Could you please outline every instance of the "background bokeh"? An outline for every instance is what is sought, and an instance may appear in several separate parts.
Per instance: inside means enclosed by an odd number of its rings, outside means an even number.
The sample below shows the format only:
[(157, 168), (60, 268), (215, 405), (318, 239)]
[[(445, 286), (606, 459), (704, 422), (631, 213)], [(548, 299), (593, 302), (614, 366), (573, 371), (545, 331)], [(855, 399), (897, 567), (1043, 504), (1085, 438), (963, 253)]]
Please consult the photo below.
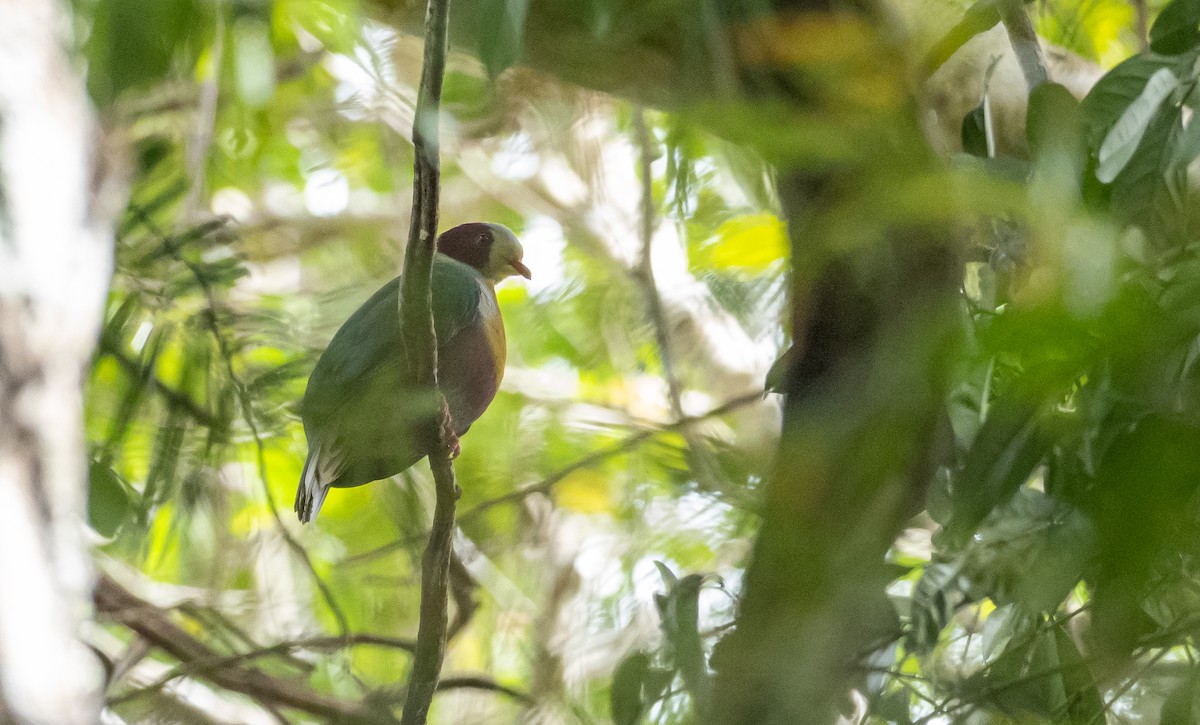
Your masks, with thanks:
[[(732, 625), (761, 516), (782, 420), (779, 396), (762, 394), (769, 368), (788, 346), (790, 249), (773, 163), (841, 169), (892, 143), (887, 74), (845, 89), (853, 104), (880, 112), (857, 126), (844, 107), (800, 118), (747, 104), (723, 108), (626, 92), (660, 71), (641, 51), (662, 16), (709, 18), (688, 3), (579, 0), (573, 21), (616, 58), (627, 48), (639, 68), (611, 72), (524, 62), (520, 33), (526, 3), (478, 2), (479, 28), (456, 28), (443, 96), (441, 228), (478, 219), (508, 224), (521, 238), (534, 279), (508, 281), (497, 290), (508, 333), (508, 366), (500, 395), (462, 441), (458, 580), (479, 604), (447, 650), (446, 677), (464, 684), (437, 695), (433, 723), (692, 723), (693, 683), (678, 672), (679, 610), (691, 610), (706, 654)], [(129, 144), (130, 200), (117, 228), (116, 265), (102, 336), (87, 379), (91, 551), (98, 570), (159, 609), (214, 651), (335, 698), (398, 708), (411, 657), (401, 644), (417, 630), (420, 559), (433, 502), (425, 463), (394, 479), (331, 493), (315, 525), (301, 527), (289, 510), (307, 448), (296, 407), (318, 355), (345, 317), (400, 269), (411, 197), (413, 112), (422, 49), (416, 4), (325, 0), (77, 1), (91, 92), (106, 127)], [(1146, 57), (1149, 71), (1061, 113), (1051, 98), (1042, 142), (1026, 143), (1026, 90), (1002, 30), (980, 35), (927, 81), (920, 70), (969, 7), (949, 0), (907, 0), (892, 6), (904, 78), (943, 157), (935, 171), (877, 168), (818, 223), (839, 251), (858, 249), (885, 224), (913, 221), (952, 230), (964, 254), (957, 341), (947, 355), (949, 443), (924, 505), (889, 552), (892, 636), (864, 656), (845, 715), (874, 722), (1193, 721), (1200, 712), (1192, 637), (1200, 615), (1194, 547), (1200, 408), (1196, 385), (1199, 287), (1185, 167), (1200, 151), (1189, 119), (1198, 43)], [(139, 643), (128, 627), (101, 622), (88, 635), (111, 666), (105, 717), (114, 722), (303, 722), (312, 714), (272, 710)], [(1080, 97), (1111, 68), (1138, 52), (1163, 2), (1039, 0), (1027, 7), (1062, 83)], [(1155, 67), (1176, 68), (1179, 98), (1116, 176), (1101, 186), (1094, 158)], [(790, 47), (803, 60), (869, 55), (854, 32), (832, 25)], [(987, 96), (1000, 148), (973, 154), (963, 120)], [(684, 57), (700, 74), (724, 61)], [(349, 634), (381, 636), (380, 642), (349, 646)], [(864, 629), (877, 626), (875, 609), (864, 605)], [(879, 269), (860, 264), (866, 286)]]

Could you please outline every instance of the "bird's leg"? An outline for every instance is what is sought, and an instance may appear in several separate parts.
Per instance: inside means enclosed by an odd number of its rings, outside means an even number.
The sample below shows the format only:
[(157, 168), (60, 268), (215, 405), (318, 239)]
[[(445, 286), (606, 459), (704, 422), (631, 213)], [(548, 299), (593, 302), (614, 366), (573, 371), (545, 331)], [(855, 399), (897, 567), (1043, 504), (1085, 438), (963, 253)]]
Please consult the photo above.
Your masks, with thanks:
[(442, 408), (441, 441), (446, 448), (448, 453), (448, 457), (452, 460), (457, 458), (461, 452), (461, 447), (458, 435), (454, 431), (447, 401), (442, 397)]

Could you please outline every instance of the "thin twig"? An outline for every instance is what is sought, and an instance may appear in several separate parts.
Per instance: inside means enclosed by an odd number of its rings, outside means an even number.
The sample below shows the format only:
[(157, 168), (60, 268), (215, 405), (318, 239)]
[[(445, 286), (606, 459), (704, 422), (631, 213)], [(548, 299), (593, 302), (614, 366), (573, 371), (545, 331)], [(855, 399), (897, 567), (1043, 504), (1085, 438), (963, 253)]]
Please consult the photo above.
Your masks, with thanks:
[(598, 450), (579, 459), (537, 483), (525, 486), (509, 493), (480, 503), (463, 513), (459, 519), (465, 522), (498, 505), (522, 500), (530, 495), (547, 492), (573, 472), (591, 467), (609, 458), (625, 453), (651, 438), (660, 434), (684, 430), (697, 423), (727, 414), (743, 407), (762, 401), (763, 394), (756, 392), (734, 398), (701, 415), (682, 418), (656, 428), (639, 431), (608, 447)]
[[(608, 447), (585, 455), (537, 483), (525, 486), (497, 497), (483, 501), (462, 513), (458, 518), (460, 522), (466, 522), (499, 505), (516, 502), (535, 494), (546, 493), (572, 473), (598, 464), (610, 458), (626, 453), (659, 434), (685, 430), (695, 424), (730, 413), (745, 406), (760, 402), (764, 399), (761, 393), (756, 392), (734, 398), (707, 412), (696, 416), (686, 417), (661, 426), (641, 430)], [(363, 564), (416, 543), (420, 534), (393, 541), (370, 550), (345, 558), (340, 562), (341, 566), (350, 566)]]
[(277, 643), (272, 645), (260, 647), (250, 651), (228, 654), (213, 652), (211, 656), (183, 661), (177, 666), (150, 684), (108, 700), (108, 705), (112, 706), (147, 695), (160, 690), (176, 679), (189, 676), (203, 676), (215, 670), (244, 665), (255, 660), (278, 656), (286, 656), (297, 650), (334, 650), (363, 645), (395, 649), (411, 653), (415, 650), (415, 643), (411, 640), (368, 634), (349, 634), (345, 636), (323, 636)]
[(533, 700), (528, 693), (500, 684), (489, 678), (475, 675), (459, 675), (442, 678), (438, 685), (438, 691), (445, 691), (455, 689), (468, 689), (487, 690), (502, 694), (525, 704), (532, 704)]
[[(414, 162), (413, 206), (398, 303), (409, 372), (416, 387), (437, 390), (437, 353), (432, 311), (431, 277), (438, 222), (440, 179), (438, 122), (447, 48), (449, 0), (429, 0), (426, 15), (424, 55), (413, 126)], [(447, 641), (449, 575), (456, 502), (460, 492), (447, 446), (434, 444), (428, 455), (435, 486), (435, 507), (428, 543), (423, 557), (418, 639), (401, 719), (402, 725), (424, 725), (438, 683)], [(443, 420), (434, 423), (440, 433)]]
[[(471, 689), (495, 692), (527, 705), (532, 704), (534, 700), (529, 693), (498, 683), (494, 679), (480, 675), (449, 675), (440, 679), (436, 688), (437, 692), (441, 692), (457, 689)], [(379, 702), (397, 702), (407, 699), (407, 688), (399, 688), (390, 692), (378, 694)]]

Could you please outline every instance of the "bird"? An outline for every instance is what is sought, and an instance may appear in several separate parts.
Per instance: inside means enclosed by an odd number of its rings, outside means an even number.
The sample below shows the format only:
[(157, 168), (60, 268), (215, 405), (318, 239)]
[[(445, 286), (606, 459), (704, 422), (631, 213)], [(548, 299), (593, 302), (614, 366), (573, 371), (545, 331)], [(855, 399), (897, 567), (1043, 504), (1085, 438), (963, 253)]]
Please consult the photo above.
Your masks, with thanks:
[[(532, 277), (516, 234), (502, 224), (475, 222), (452, 227), (437, 238), (431, 278), (432, 307), (437, 345), (437, 375), (439, 392), (417, 387), (409, 373), (398, 302), (401, 276), (388, 282), (350, 316), (333, 337), (312, 371), (299, 409), (309, 449), (298, 485), (294, 509), (303, 524), (317, 517), (330, 488), (356, 487), (403, 472), (440, 444), (446, 445), (452, 458), (460, 451), (458, 440), (484, 412), (498, 391), (507, 358), (505, 333), (494, 285), (512, 276)], [(433, 435), (440, 415), (442, 436)]]

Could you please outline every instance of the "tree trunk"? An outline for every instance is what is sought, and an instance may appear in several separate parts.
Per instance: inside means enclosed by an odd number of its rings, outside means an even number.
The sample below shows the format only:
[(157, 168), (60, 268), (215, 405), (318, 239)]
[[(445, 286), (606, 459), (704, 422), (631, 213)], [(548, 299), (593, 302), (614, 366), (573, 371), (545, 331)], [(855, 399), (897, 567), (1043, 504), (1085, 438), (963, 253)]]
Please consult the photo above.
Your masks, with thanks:
[[(885, 555), (908, 517), (923, 505), (923, 494), (945, 439), (945, 360), (956, 335), (955, 296), (961, 272), (953, 247), (953, 201), (906, 214), (894, 205), (911, 182), (929, 183), (940, 171), (921, 129), (904, 56), (894, 44), (895, 36), (875, 1), (779, 0), (763, 4), (718, 0), (696, 4), (698, 12), (616, 12), (607, 34), (595, 33), (577, 0), (532, 0), (524, 29), (524, 62), (567, 80), (654, 107), (693, 113), (716, 134), (758, 151), (779, 170), (779, 195), (792, 246), (793, 336), (799, 350), (786, 386), (783, 439), (764, 493), (763, 521), (745, 579), (737, 626), (711, 657), (717, 673), (707, 723), (726, 725), (786, 725), (831, 723), (856, 680), (860, 656), (896, 630), (895, 614), (885, 597)], [(470, 39), (480, 17), (480, 0), (456, 0), (455, 26), (460, 44)], [(405, 27), (413, 22), (404, 2), (375, 0), (390, 20)], [(825, 158), (809, 136), (822, 134), (846, 142), (846, 153)]]
[(81, 399), (82, 374), (91, 354), (101, 318), (112, 262), (110, 222), (97, 212), (91, 149), (92, 120), (83, 80), (69, 52), (70, 39), (62, 36), (72, 25), (64, 3), (0, 0), (0, 139), (0, 533), (0, 721), (19, 724), (85, 725), (98, 720), (100, 667), (80, 638), (80, 628), (89, 611), (92, 576), (81, 529), (88, 480)]

